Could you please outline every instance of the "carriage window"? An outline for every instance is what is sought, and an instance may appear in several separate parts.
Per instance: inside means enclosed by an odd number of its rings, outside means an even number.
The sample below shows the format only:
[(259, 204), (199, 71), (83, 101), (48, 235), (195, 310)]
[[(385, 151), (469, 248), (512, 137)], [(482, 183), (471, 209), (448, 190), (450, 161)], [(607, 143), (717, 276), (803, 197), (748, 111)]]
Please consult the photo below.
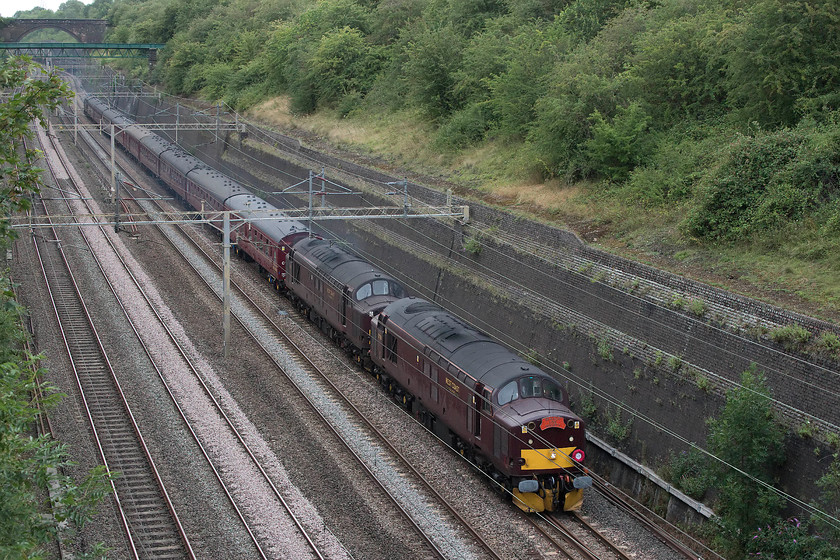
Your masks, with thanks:
[(498, 393), (497, 398), (499, 405), (503, 405), (508, 403), (519, 398), (518, 386), (516, 381), (511, 381), (499, 390)]

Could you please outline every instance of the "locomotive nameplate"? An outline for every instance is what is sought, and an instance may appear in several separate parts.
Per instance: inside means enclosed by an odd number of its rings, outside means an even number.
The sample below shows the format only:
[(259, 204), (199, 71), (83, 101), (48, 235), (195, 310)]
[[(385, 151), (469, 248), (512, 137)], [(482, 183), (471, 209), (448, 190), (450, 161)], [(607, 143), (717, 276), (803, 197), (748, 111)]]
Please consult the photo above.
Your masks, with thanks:
[(460, 387), (451, 379), (447, 377), (445, 380), (446, 385), (448, 390), (455, 394), (459, 393), (460, 389)]

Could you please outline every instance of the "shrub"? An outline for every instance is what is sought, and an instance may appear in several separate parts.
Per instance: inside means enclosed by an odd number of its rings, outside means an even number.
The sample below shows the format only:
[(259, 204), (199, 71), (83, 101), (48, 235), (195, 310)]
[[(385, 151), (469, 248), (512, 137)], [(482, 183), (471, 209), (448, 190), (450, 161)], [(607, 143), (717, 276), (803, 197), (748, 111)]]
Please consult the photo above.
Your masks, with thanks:
[(475, 235), (470, 237), (465, 240), (463, 246), (465, 251), (471, 254), (477, 256), (481, 254), (482, 248), (482, 244), (479, 236)]
[(751, 557), (787, 559), (827, 559), (840, 557), (836, 548), (819, 536), (810, 533), (806, 523), (802, 522), (797, 518), (790, 518), (758, 528), (746, 542), (745, 551)]
[(593, 421), (597, 413), (597, 407), (594, 401), (592, 389), (591, 388), (587, 391), (581, 390), (579, 391), (580, 397), (580, 414), (581, 416)]
[(708, 474), (708, 466), (705, 455), (693, 448), (688, 451), (683, 451), (676, 455), (672, 454), (664, 473), (666, 479), (687, 495), (698, 500), (702, 498), (711, 484)]
[(795, 323), (771, 330), (768, 334), (772, 340), (788, 347), (802, 346), (808, 342), (811, 336), (811, 332)]
[(758, 237), (803, 220), (835, 202), (838, 196), (835, 184), (840, 157), (837, 152), (838, 131), (828, 126), (824, 128), (804, 124), (795, 130), (785, 129), (772, 132), (756, 131), (751, 135), (739, 135), (722, 151), (717, 161), (712, 164), (712, 171), (700, 181), (700, 204), (689, 215), (683, 224), (687, 232), (695, 237), (731, 242)]
[(672, 371), (678, 371), (682, 367), (683, 363), (682, 359), (678, 356), (671, 356), (668, 361), (668, 364)]
[(701, 317), (705, 315), (707, 308), (705, 303), (701, 300), (691, 300), (688, 306), (688, 310), (697, 317)]
[(814, 342), (816, 347), (831, 354), (837, 354), (840, 349), (840, 338), (836, 333), (826, 331), (821, 333), (819, 337)]
[[(769, 392), (763, 375), (752, 368), (742, 374), (741, 386), (728, 392), (725, 405), (719, 416), (708, 420), (709, 429), (708, 448), (722, 462), (714, 462), (710, 468), (710, 474), (714, 477), (719, 493), (716, 509), (723, 530), (721, 536), (728, 538), (730, 543), (741, 549), (754, 529), (774, 522), (782, 504), (782, 497), (756, 480), (772, 485), (778, 467), (784, 460), (784, 431), (776, 421), (772, 411)], [(732, 469), (729, 465), (737, 465), (739, 470)]]
[(598, 353), (601, 358), (609, 362), (613, 361), (614, 356), (613, 355), (612, 345), (606, 337), (599, 339), (597, 346)]
[(619, 443), (624, 441), (629, 437), (633, 421), (632, 417), (626, 422), (621, 422), (621, 408), (617, 405), (614, 412), (609, 406), (604, 410), (604, 415), (606, 422), (606, 429), (607, 433), (615, 442)]
[(482, 140), (490, 125), (492, 116), (489, 107), (483, 103), (475, 103), (462, 110), (455, 113), (438, 131), (435, 141), (436, 145), (443, 148), (460, 149), (476, 144)]
[(639, 103), (634, 101), (626, 108), (620, 107), (611, 121), (606, 118), (596, 109), (590, 116), (592, 123), (592, 137), (585, 143), (586, 155), (591, 162), (592, 169), (601, 175), (614, 181), (623, 181), (628, 177), (630, 172), (647, 157), (650, 144), (650, 137), (648, 127), (651, 120)]

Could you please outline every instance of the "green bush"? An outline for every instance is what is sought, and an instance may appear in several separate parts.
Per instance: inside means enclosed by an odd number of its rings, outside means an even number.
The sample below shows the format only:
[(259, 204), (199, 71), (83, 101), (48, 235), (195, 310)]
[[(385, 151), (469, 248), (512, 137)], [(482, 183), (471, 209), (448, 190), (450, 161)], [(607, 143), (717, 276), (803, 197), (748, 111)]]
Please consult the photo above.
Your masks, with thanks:
[(712, 463), (709, 470), (718, 491), (718, 501), (715, 508), (720, 520), (722, 531), (720, 536), (739, 549), (743, 549), (753, 529), (772, 523), (777, 519), (783, 500), (776, 492), (744, 474), (769, 485), (773, 484), (778, 469), (784, 460), (784, 430), (776, 421), (772, 411), (770, 397), (764, 376), (752, 368), (742, 374), (740, 387), (728, 391), (725, 405), (719, 416), (708, 420), (709, 429), (708, 448), (721, 461)]
[(831, 354), (836, 355), (840, 350), (840, 337), (835, 333), (826, 331), (821, 333), (814, 343), (816, 347)]
[(486, 132), (490, 129), (492, 121), (492, 114), (488, 105), (484, 103), (475, 103), (453, 114), (438, 131), (436, 137), (436, 145), (443, 149), (461, 149), (478, 143), (483, 139)]
[(585, 143), (586, 157), (590, 160), (592, 169), (597, 173), (614, 181), (623, 181), (628, 177), (631, 171), (648, 157), (648, 151), (651, 145), (651, 137), (648, 130), (651, 119), (640, 104), (634, 100), (627, 108), (619, 107), (614, 117), (609, 121), (596, 109), (589, 118), (592, 122), (592, 137)]
[(776, 342), (784, 345), (789, 348), (800, 348), (806, 344), (811, 338), (811, 332), (796, 323), (773, 329), (769, 332), (770, 338)]
[(751, 538), (746, 540), (745, 551), (748, 555), (764, 558), (793, 559), (816, 559), (827, 560), (840, 558), (840, 551), (823, 538), (810, 532), (807, 523), (801, 521), (797, 518), (790, 518), (786, 520), (780, 520), (773, 524), (769, 524), (752, 531)]
[(604, 418), (606, 421), (606, 430), (608, 435), (612, 438), (615, 443), (620, 443), (626, 440), (630, 435), (633, 422), (632, 417), (625, 422), (621, 421), (621, 408), (617, 405), (614, 410), (609, 405), (604, 411)]
[(462, 107), (463, 99), (457, 92), (455, 74), (459, 67), (463, 50), (463, 38), (451, 27), (438, 28), (425, 28), (418, 31), (412, 38), (406, 49), (407, 60), (404, 65), (405, 78), (414, 99), (430, 118), (437, 121), (450, 115)]
[(666, 479), (688, 496), (697, 500), (701, 500), (712, 483), (708, 476), (708, 462), (704, 454), (692, 448), (688, 451), (683, 451), (678, 454), (672, 454), (663, 474)]
[(748, 239), (758, 234), (764, 234), (802, 220), (820, 211), (827, 204), (835, 204), (839, 197), (835, 184), (840, 166), (840, 129), (829, 127), (814, 128), (804, 125), (796, 130), (786, 129), (770, 132), (759, 130), (752, 135), (740, 135), (723, 151), (713, 169), (701, 182), (700, 204), (688, 217), (684, 225), (687, 232), (699, 238), (728, 241)]

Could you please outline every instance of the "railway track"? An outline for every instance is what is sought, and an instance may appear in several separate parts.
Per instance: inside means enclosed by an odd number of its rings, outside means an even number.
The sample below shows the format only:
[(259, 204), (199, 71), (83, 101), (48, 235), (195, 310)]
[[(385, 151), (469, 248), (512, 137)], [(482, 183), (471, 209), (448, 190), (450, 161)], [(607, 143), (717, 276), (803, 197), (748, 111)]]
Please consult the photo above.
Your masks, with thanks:
[(574, 512), (570, 515), (558, 514), (548, 514), (529, 516), (528, 520), (545, 539), (555, 547), (555, 551), (560, 553), (570, 560), (632, 560), (629, 556), (583, 517)]
[[(195, 558), (191, 546), (127, 401), (118, 381), (61, 246), (61, 240), (53, 227), (33, 233), (33, 243), (65, 347), (67, 351), (87, 418), (102, 462), (115, 477), (111, 480), (115, 503), (126, 537), (127, 547), (134, 558)], [(49, 216), (49, 209), (42, 199), (32, 210)], [(45, 420), (41, 429), (52, 431)]]
[[(261, 558), (281, 557), (289, 543), (277, 543), (278, 538), (265, 535), (277, 532), (282, 510), (305, 544), (297, 543), (297, 550), (308, 549), (311, 557), (324, 559), (321, 549), (273, 481), (258, 456), (202, 378), (201, 374), (166, 323), (153, 302), (109, 238), (100, 227), (102, 234), (99, 250), (105, 242), (127, 274), (129, 283), (133, 284), (133, 294), (130, 305), (136, 307), (139, 302), (145, 302), (147, 318), (152, 316), (165, 332), (171, 346), (168, 353), (162, 354), (160, 348), (152, 348), (132, 318), (138, 315), (137, 308), (129, 313), (125, 295), (108, 279), (109, 285), (117, 298), (137, 337), (152, 362), (182, 418), (187, 431), (196, 442), (254, 545), (254, 555)], [(183, 401), (166, 381), (164, 370), (173, 370), (192, 372), (194, 393), (203, 392), (200, 418), (181, 407)], [(238, 459), (237, 466), (247, 462), (251, 468), (241, 472), (230, 473), (233, 469), (217, 456), (221, 453), (241, 455), (234, 459), (226, 458), (231, 462)], [(239, 504), (258, 492), (264, 501), (255, 511), (255, 504), (250, 504), (250, 512)], [(103, 392), (98, 408), (107, 408), (114, 397)], [(216, 450), (215, 458), (207, 447), (224, 445), (227, 450)], [(208, 445), (207, 423), (212, 425), (212, 443)], [(107, 281), (109, 275), (97, 257), (97, 263)], [(88, 357), (92, 351), (80, 348), (80, 356)], [(274, 504), (265, 500), (265, 496), (274, 496)], [(162, 365), (161, 361), (180, 360), (177, 365), (170, 362)], [(146, 515), (152, 524), (155, 516)], [(115, 442), (121, 442), (122, 438), (113, 437)], [(96, 258), (96, 250), (91, 247), (91, 252)], [(86, 242), (90, 243), (83, 232)], [(273, 529), (266, 529), (269, 524)]]
[[(444, 514), (458, 526), (465, 528), (480, 548), (484, 557), (501, 558), (479, 533), (389, 441), (359, 409), (353, 405), (350, 399), (285, 331), (249, 294), (249, 290), (232, 280), (230, 285), (248, 306), (250, 315), (259, 317), (260, 325), (236, 316), (238, 322), (297, 389), (298, 393), (322, 419), (326, 428), (331, 431), (373, 481), (402, 513), (439, 558), (463, 557), (464, 551), (458, 549), (458, 539), (451, 538), (458, 533), (454, 530), (448, 535), (437, 526), (437, 516)], [(383, 476), (387, 463), (401, 479), (413, 478), (414, 482), (407, 482), (414, 495), (431, 495), (433, 499), (420, 504), (406, 502), (406, 489), (394, 490), (394, 480), (387, 475)], [(220, 275), (223, 269), (218, 262), (186, 228), (178, 226), (179, 230), (190, 246)], [(170, 233), (163, 232), (172, 245), (192, 267), (194, 259), (187, 253), (182, 245), (172, 239)], [(304, 371), (295, 373), (287, 362), (278, 358), (278, 354), (290, 355)], [(203, 278), (211, 290), (219, 296), (218, 288), (203, 270), (195, 268), (196, 274)], [(157, 201), (149, 201), (162, 212), (166, 212)], [(342, 430), (339, 426), (347, 426), (349, 421), (353, 430)], [(423, 510), (436, 511), (434, 515), (423, 514)]]
[[(601, 494), (616, 507), (632, 516), (642, 525), (679, 556), (688, 560), (698, 560), (702, 557), (691, 549), (671, 532), (675, 528), (669, 525), (667, 527), (663, 526), (663, 520), (645, 508), (640, 507), (636, 502), (617, 488), (599, 477), (593, 477), (594, 482), (593, 488)], [(691, 539), (696, 546), (701, 544)], [(682, 536), (689, 538), (686, 534)]]
[[(277, 351), (265, 343), (265, 332), (261, 335), (254, 331), (254, 327), (240, 321), (241, 325), (250, 333), (280, 369), (292, 380), (300, 394), (323, 419), (325, 427), (332, 431), (374, 481), (401, 511), (427, 543), (435, 556), (443, 558), (465, 557), (465, 550), (457, 550), (458, 539), (454, 539), (455, 531), (449, 534), (434, 526), (438, 523), (435, 518), (442, 510), (452, 519), (456, 520), (456, 525), (467, 530), (480, 549), (482, 557), (501, 558), (471, 525), (433, 487), (387, 440), (340, 391), (318, 367), (308, 359), (305, 351), (297, 347), (291, 339), (282, 334), (280, 327), (262, 311), (259, 305), (249, 298), (246, 290), (238, 287), (234, 281), (233, 285), (241, 297), (247, 300), (253, 314), (259, 314), (269, 329), (282, 338), (281, 352), (295, 355), (297, 363), (304, 363), (309, 374), (315, 374), (323, 384), (313, 390), (322, 398), (324, 394), (331, 393), (333, 402), (326, 407), (344, 406), (355, 418), (355, 429), (368, 432), (361, 437), (349, 435), (336, 428), (334, 419), (323, 412), (324, 402), (315, 402), (311, 396), (313, 388), (306, 389), (287, 371), (289, 366), (277, 360)], [(414, 477), (414, 485), (421, 487), (423, 491), (434, 496), (434, 500), (411, 504), (405, 502), (405, 490), (394, 490), (392, 481), (383, 480), (381, 473), (387, 463), (391, 463), (392, 468), (403, 477)], [(216, 261), (193, 237), (196, 233), (189, 233), (186, 228), (180, 227), (180, 232), (198, 254), (219, 272), (220, 268)], [(158, 201), (142, 201), (132, 200), (142, 211), (151, 215), (167, 212)], [(193, 266), (192, 261), (178, 242), (172, 239), (171, 226), (159, 228), (175, 249), (183, 255), (185, 260)], [(430, 511), (438, 510), (435, 516), (426, 515), (426, 519), (418, 518), (418, 511), (425, 510)], [(196, 269), (196, 273), (213, 289), (206, 272)], [(382, 445), (391, 457), (387, 457), (380, 451), (371, 450), (377, 445)], [(358, 440), (364, 441), (369, 450), (359, 449)], [(347, 438), (354, 438), (358, 441), (354, 443)], [(417, 487), (412, 492), (418, 494)], [(369, 443), (375, 440), (378, 444)]]
[[(285, 351), (293, 353), (297, 352), (298, 359), (307, 359), (304, 352), (294, 347), (294, 343), (287, 337), (287, 344), (291, 344), (293, 346), (288, 346), (283, 350)], [(271, 318), (264, 316), (263, 319), (269, 323), (273, 324), (277, 332), (280, 332), (279, 328), (274, 320)], [(206, 253), (204, 253), (204, 257), (208, 263), (213, 263), (215, 266), (216, 262), (215, 259)], [(252, 312), (258, 311), (261, 313), (260, 307), (255, 303), (251, 300), (250, 304), (252, 308)], [(616, 549), (616, 552), (613, 553), (615, 557), (620, 558), (626, 558), (620, 550)], [(439, 555), (443, 556), (444, 552), (438, 549), (435, 544), (430, 541), (430, 545), (438, 551)], [(251, 299), (246, 295), (246, 291), (240, 289), (240, 297)], [(485, 551), (492, 554), (492, 548), (486, 545)], [(329, 419), (325, 418), (325, 423), (332, 428), (331, 423)], [(418, 524), (418, 531), (422, 533), (424, 532), (424, 529)], [(329, 383), (329, 379), (328, 376), (322, 373), (324, 379)], [(194, 243), (194, 248), (199, 249), (199, 245)], [(339, 390), (333, 386), (334, 387), (330, 390), (337, 391)], [(385, 485), (383, 487), (387, 493), (387, 485)], [(209, 282), (208, 285), (212, 289), (214, 288)], [(248, 329), (248, 326), (243, 323), (240, 323), (244, 326)], [(267, 354), (270, 354), (270, 350), (266, 349)], [(612, 545), (604, 544), (603, 546), (608, 547)], [(473, 532), (474, 536), (478, 537), (477, 533)], [(313, 407), (317, 408), (317, 404), (313, 404)], [(340, 439), (341, 439), (341, 435), (336, 432)], [(150, 211), (148, 208), (144, 210), (148, 212)], [(159, 209), (157, 210), (162, 212), (165, 210)], [(411, 518), (411, 514), (407, 514), (408, 517)], [(301, 394), (303, 394), (303, 389), (298, 389), (301, 390)], [(311, 366), (317, 368), (313, 363)], [(200, 272), (199, 273), (203, 278), (204, 276)], [(283, 367), (278, 363), (278, 367)], [(687, 557), (696, 557), (690, 555)], [(385, 440), (385, 438), (383, 437), (380, 439)], [(375, 474), (371, 474), (375, 478)], [(175, 244), (173, 242), (173, 247)], [(582, 521), (579, 523), (583, 523)]]

